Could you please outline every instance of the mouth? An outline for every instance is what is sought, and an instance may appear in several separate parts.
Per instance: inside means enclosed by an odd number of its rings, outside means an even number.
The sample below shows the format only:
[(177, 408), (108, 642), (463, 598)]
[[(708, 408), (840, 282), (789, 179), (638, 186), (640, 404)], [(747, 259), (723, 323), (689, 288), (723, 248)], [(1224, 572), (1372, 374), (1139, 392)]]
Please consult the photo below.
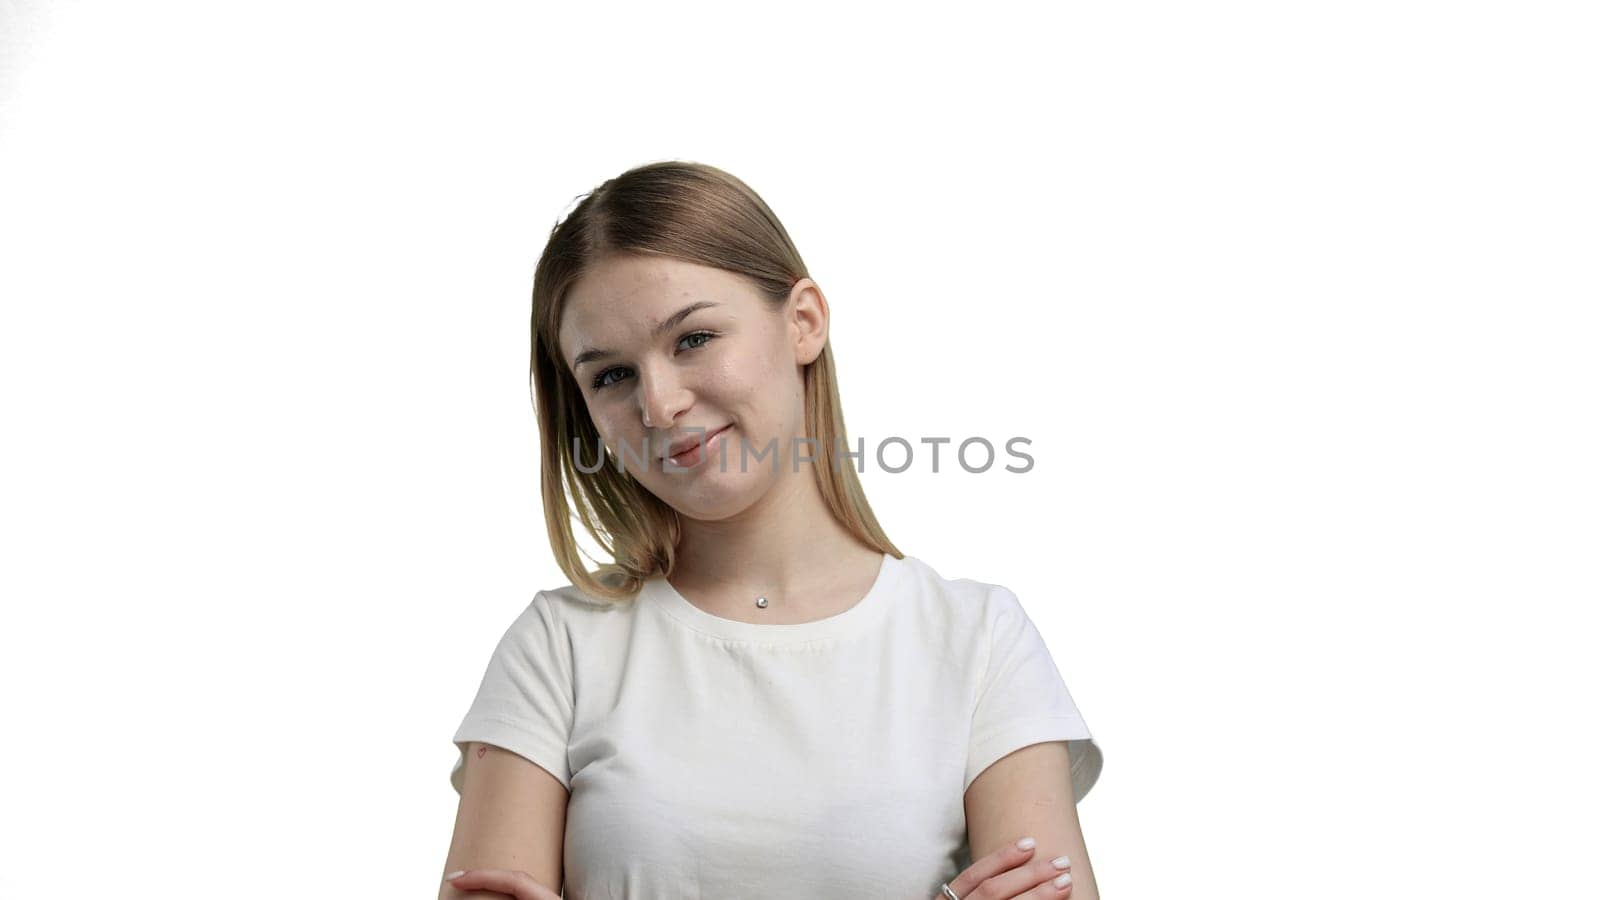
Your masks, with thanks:
[(732, 427), (731, 423), (716, 430), (700, 436), (686, 448), (678, 453), (664, 457), (664, 465), (671, 463), (667, 468), (689, 468), (697, 465), (714, 454), (719, 446), (725, 433)]

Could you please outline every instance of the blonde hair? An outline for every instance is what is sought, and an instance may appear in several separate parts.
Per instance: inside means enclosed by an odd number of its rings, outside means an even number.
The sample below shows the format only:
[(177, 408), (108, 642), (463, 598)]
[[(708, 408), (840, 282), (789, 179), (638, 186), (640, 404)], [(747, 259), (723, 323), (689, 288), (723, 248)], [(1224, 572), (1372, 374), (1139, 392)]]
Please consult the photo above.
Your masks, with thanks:
[[(782, 307), (795, 283), (809, 274), (782, 224), (757, 193), (733, 175), (708, 165), (684, 161), (662, 161), (635, 167), (593, 189), (553, 228), (535, 269), (531, 314), (530, 373), (541, 444), (541, 485), (548, 536), (556, 562), (574, 585), (592, 596), (613, 601), (631, 600), (648, 577), (672, 574), (682, 529), (678, 512), (614, 465), (574, 458), (575, 449), (602, 447), (575, 376), (564, 366), (556, 334), (569, 288), (603, 259), (616, 254), (661, 255), (744, 275), (776, 307)], [(836, 458), (846, 436), (831, 348), (828, 343), (803, 372), (806, 436), (816, 439), (818, 457), (812, 467), (826, 505), (845, 528), (870, 547), (902, 558), (876, 521), (851, 461)], [(615, 561), (589, 572), (574, 537), (574, 517)]]

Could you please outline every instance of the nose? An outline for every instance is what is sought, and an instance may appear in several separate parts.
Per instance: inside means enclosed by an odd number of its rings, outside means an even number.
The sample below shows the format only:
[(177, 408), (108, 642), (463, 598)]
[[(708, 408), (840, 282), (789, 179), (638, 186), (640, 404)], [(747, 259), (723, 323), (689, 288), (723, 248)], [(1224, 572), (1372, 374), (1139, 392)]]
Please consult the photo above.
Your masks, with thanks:
[(690, 392), (685, 389), (668, 372), (640, 371), (639, 376), (639, 395), (644, 427), (652, 429), (666, 429), (690, 403)]

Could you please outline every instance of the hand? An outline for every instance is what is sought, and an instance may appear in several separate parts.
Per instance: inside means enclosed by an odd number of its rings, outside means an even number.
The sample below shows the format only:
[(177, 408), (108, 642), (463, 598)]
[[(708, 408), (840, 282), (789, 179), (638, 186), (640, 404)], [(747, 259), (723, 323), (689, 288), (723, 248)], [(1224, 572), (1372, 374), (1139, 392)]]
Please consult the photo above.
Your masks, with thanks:
[[(1032, 838), (1024, 838), (1020, 842), (1003, 847), (976, 861), (948, 884), (951, 890), (962, 900), (1012, 900), (1016, 898), (1059, 898), (1071, 896), (1070, 860), (1063, 856), (1052, 860), (1029, 861), (1035, 850)], [(1066, 879), (1065, 887), (1057, 887), (1055, 881), (1059, 876)], [(949, 900), (941, 894), (933, 900)]]
[(460, 891), (486, 890), (502, 893), (516, 900), (561, 900), (561, 896), (542, 885), (526, 872), (500, 869), (473, 869), (465, 871), (454, 878), (446, 877), (445, 881)]

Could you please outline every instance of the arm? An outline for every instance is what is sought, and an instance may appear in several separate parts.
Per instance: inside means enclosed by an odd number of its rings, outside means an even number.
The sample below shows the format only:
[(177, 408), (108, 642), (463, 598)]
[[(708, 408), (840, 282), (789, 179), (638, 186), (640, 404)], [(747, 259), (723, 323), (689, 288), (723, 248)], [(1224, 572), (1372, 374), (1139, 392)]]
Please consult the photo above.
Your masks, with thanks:
[(1033, 859), (1048, 860), (1064, 854), (1070, 858), (1073, 879), (1071, 900), (1100, 900), (1081, 830), (1072, 793), (1067, 744), (1061, 740), (1028, 745), (994, 762), (973, 780), (964, 797), (971, 857), (976, 860), (1023, 835), (1033, 836), (1038, 843)]
[(525, 871), (558, 894), (563, 880), (562, 866), (568, 791), (553, 774), (515, 753), (493, 745), (474, 742), (468, 748), (454, 833), (440, 883), (439, 900), (464, 900), (470, 898), (505, 900), (505, 895), (487, 891), (463, 892), (442, 881), (443, 874), (463, 869), (493, 868)]

